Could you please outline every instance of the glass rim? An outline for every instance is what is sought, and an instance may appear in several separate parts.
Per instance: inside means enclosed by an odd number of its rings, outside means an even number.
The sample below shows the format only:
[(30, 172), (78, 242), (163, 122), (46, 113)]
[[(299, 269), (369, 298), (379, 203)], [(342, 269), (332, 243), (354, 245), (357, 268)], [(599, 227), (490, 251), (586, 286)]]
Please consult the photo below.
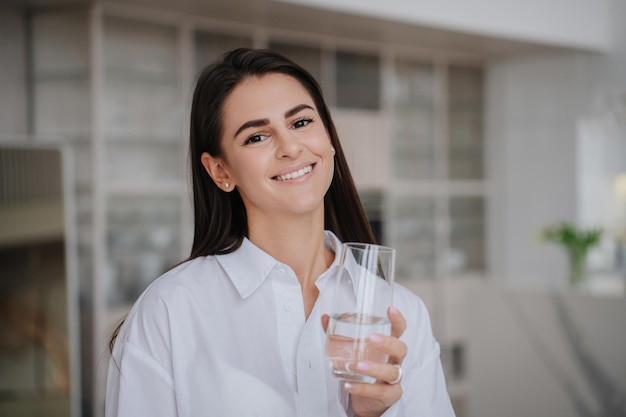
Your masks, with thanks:
[(350, 248), (360, 250), (366, 250), (372, 248), (376, 248), (378, 251), (392, 253), (396, 252), (396, 249), (391, 247), (372, 243), (356, 242), (342, 242), (342, 247), (346, 248)]

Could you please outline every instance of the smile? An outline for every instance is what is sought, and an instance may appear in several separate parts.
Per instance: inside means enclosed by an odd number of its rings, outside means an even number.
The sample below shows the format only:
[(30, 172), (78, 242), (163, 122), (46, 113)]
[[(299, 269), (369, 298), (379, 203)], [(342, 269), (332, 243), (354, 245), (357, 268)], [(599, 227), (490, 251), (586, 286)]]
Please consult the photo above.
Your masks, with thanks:
[(308, 165), (310, 166), (305, 167), (293, 172), (278, 176), (274, 177), (275, 180), (283, 181), (286, 180), (294, 179), (302, 176), (311, 172), (313, 168), (313, 165)]

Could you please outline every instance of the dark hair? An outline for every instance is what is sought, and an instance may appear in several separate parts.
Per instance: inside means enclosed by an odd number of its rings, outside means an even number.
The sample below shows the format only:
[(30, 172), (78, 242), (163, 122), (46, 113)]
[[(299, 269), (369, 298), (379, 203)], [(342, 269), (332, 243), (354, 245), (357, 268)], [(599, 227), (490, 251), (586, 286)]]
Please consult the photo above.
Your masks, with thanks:
[(229, 193), (223, 192), (208, 175), (201, 162), (201, 154), (206, 152), (215, 157), (221, 156), (222, 116), (224, 102), (236, 86), (247, 79), (273, 73), (285, 74), (294, 78), (307, 90), (315, 104), (335, 150), (335, 170), (331, 184), (324, 199), (325, 215), (325, 228), (332, 231), (343, 241), (354, 241), (375, 243), (375, 237), (367, 220), (338, 138), (334, 124), (318, 83), (306, 70), (285, 57), (270, 50), (241, 48), (224, 54), (220, 60), (207, 67), (199, 76), (192, 101), (190, 135), (190, 155), (195, 223), (193, 244), (189, 260), (201, 256), (229, 253), (237, 249), (248, 234), (246, 210), (237, 189)]
[[(241, 48), (223, 54), (221, 59), (206, 68), (200, 75), (197, 81), (192, 102), (190, 126), (190, 148), (189, 152), (193, 194), (194, 216), (194, 239), (189, 259), (210, 255), (230, 253), (237, 249), (248, 234), (247, 216), (243, 202), (236, 188), (231, 192), (227, 193), (218, 188), (201, 163), (201, 155), (206, 152), (215, 157), (221, 156), (222, 114), (224, 102), (233, 90), (244, 80), (273, 73), (285, 74), (299, 81), (311, 96), (335, 149), (335, 165), (333, 179), (324, 199), (325, 228), (334, 232), (341, 241), (376, 243), (376, 238), (369, 224), (355, 186), (333, 122), (319, 85), (313, 77), (304, 69), (285, 57), (270, 50)], [(123, 320), (115, 330), (109, 343), (109, 350), (113, 350), (114, 343), (123, 323)]]

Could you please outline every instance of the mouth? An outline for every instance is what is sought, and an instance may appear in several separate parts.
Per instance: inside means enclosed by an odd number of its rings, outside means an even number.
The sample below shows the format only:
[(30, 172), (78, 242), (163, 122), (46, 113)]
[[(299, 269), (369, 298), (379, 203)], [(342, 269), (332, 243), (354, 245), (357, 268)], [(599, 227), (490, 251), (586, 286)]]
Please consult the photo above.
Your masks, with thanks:
[(314, 164), (310, 165), (302, 168), (296, 171), (289, 173), (273, 177), (273, 179), (279, 181), (283, 181), (297, 178), (305, 175), (309, 173), (313, 170)]

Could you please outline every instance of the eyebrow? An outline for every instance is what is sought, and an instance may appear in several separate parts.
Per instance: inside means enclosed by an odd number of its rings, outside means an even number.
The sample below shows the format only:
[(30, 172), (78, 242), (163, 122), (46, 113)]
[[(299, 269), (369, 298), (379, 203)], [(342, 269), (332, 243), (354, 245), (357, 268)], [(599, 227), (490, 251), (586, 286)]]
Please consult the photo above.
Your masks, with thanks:
[[(244, 123), (239, 127), (234, 136), (237, 136), (244, 130), (251, 127), (258, 127), (265, 126), (269, 124), (269, 119), (254, 119), (256, 120), (251, 120)], [(303, 110), (308, 109), (315, 110), (310, 105), (304, 104), (300, 104), (289, 110), (284, 113), (284, 117), (287, 118), (291, 117)]]

